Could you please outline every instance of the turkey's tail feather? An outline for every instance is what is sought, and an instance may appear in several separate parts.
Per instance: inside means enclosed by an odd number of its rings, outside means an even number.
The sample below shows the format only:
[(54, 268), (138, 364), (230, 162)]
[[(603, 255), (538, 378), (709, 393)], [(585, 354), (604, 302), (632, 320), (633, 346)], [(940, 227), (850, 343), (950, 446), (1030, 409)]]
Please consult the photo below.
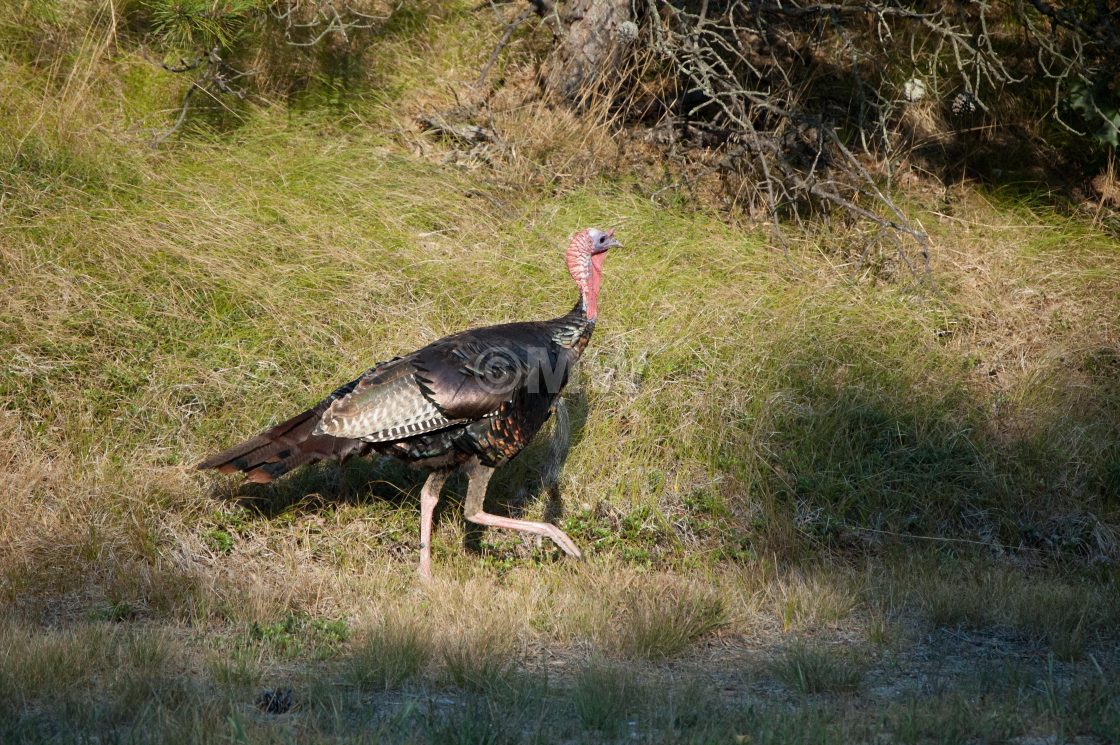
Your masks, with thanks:
[(335, 458), (345, 459), (355, 454), (365, 454), (373, 446), (359, 439), (340, 438), (322, 434), (313, 434), (325, 407), (321, 405), (302, 413), (248, 440), (216, 454), (195, 465), (198, 470), (215, 469), (223, 473), (241, 472), (246, 474), (246, 480), (255, 483), (267, 483), (302, 465)]

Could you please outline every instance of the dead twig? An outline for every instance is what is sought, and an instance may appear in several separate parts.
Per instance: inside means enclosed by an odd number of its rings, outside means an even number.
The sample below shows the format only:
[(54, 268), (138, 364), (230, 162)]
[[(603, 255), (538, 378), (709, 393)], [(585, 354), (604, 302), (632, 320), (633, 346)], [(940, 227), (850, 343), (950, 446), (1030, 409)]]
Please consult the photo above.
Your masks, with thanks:
[(193, 96), (198, 92), (204, 93), (221, 102), (215, 93), (229, 94), (243, 101), (248, 95), (247, 89), (234, 86), (234, 81), (253, 75), (254, 71), (239, 71), (231, 67), (222, 59), (219, 48), (215, 47), (207, 54), (199, 57), (198, 62), (179, 68), (174, 68), (164, 65), (169, 71), (178, 72), (197, 69), (205, 62), (207, 68), (192, 81), (184, 95), (175, 121), (172, 126), (156, 135), (148, 145), (155, 149), (181, 129), (187, 118), (191, 105)]
[(475, 87), (481, 87), (500, 54), (508, 43), (515, 30), (534, 12), (532, 8), (524, 10), (511, 22), (507, 26), (504, 33), (492, 52), (482, 70), (478, 79), (475, 83)]

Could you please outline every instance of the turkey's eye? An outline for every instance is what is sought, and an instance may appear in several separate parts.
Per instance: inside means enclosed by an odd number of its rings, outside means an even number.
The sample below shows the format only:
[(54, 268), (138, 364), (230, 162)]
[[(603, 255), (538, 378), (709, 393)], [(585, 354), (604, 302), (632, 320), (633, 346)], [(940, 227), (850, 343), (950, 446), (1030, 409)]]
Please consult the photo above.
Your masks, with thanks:
[(598, 239), (597, 243), (602, 244), (606, 241), (606, 237), (605, 235), (601, 235)]

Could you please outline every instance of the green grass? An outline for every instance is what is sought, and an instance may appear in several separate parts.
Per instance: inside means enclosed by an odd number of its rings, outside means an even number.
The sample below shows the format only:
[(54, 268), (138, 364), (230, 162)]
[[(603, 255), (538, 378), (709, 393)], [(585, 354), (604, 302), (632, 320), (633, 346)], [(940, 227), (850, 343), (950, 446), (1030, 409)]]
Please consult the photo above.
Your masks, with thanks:
[(283, 618), (270, 623), (252, 622), (249, 626), (247, 635), (249, 643), (261, 646), (271, 654), (283, 658), (288, 658), (307, 655), (323, 658), (334, 656), (348, 638), (350, 633), (346, 619), (307, 618), (298, 614), (290, 613)]
[(241, 694), (261, 683), (264, 675), (263, 664), (263, 650), (241, 645), (232, 650), (222, 649), (216, 651), (208, 661), (208, 671), (211, 678), (217, 686)]
[(1117, 622), (1116, 608), (1100, 602), (1101, 592), (1111, 593), (1114, 579), (1102, 585), (1071, 585), (1043, 577), (1030, 577), (998, 567), (978, 572), (972, 566), (967, 577), (957, 577), (948, 582), (940, 578), (915, 582), (913, 588), (917, 604), (921, 605), (928, 620), (932, 625), (971, 629), (997, 627), (1010, 629), (1046, 644), (1051, 652), (1064, 661), (1080, 659), (1097, 631)]
[[(510, 147), (487, 163), (448, 159), (450, 145), (416, 129), (413, 116), (459, 105), (454, 92), (473, 79), (503, 30), (488, 6), (412, 7), (382, 29), (355, 84), (320, 79), (287, 101), (274, 93), (291, 70), (276, 56), (263, 97), (226, 120), (204, 113), (154, 151), (147, 144), (174, 117), (184, 81), (145, 61), (128, 32), (109, 37), (104, 6), (19, 3), (0, 28), (0, 344), (0, 740), (401, 742), (875, 742), (1004, 741), (1025, 735), (1117, 739), (1116, 634), (1120, 604), (1120, 384), (1120, 241), (1082, 219), (963, 184), (948, 205), (914, 194), (908, 203), (933, 235), (933, 291), (887, 271), (870, 280), (847, 264), (859, 227), (791, 229), (789, 251), (702, 200), (663, 205), (625, 138), (523, 94), (543, 31), (521, 28), (499, 64), (505, 85), (491, 102), (493, 123)], [(560, 482), (562, 523), (589, 559), (551, 562), (516, 536), (488, 530), (479, 558), (459, 515), (463, 484), (454, 481), (437, 515), (432, 585), (416, 582), (418, 473), (372, 460), (307, 468), (268, 488), (243, 488), (188, 466), (306, 406), (370, 364), (469, 326), (564, 313), (575, 297), (560, 257), (567, 234), (589, 224), (617, 227), (625, 246), (607, 259), (599, 327), (569, 391), (573, 443)], [(536, 518), (548, 510), (537, 492), (548, 433), (494, 478), (490, 497)], [(254, 705), (262, 690), (293, 689), (294, 712), (268, 715)], [(978, 671), (974, 649), (987, 649), (996, 664)], [(912, 702), (916, 678), (937, 690)], [(867, 640), (854, 659), (836, 651)]]
[(441, 719), (437, 718), (428, 724), (428, 741), (432, 743), (448, 743), (448, 745), (501, 745), (518, 741), (509, 730), (505, 719), (496, 715), (485, 704), (471, 703), (464, 708)]
[(422, 620), (396, 616), (385, 618), (366, 632), (354, 648), (348, 666), (349, 677), (358, 687), (375, 690), (398, 687), (421, 672), (432, 654), (432, 646), (429, 639), (430, 629)]
[(572, 690), (571, 697), (576, 715), (583, 726), (588, 729), (601, 731), (608, 734), (618, 734), (625, 730), (628, 718), (639, 713), (643, 707), (644, 691), (632, 668), (601, 660), (592, 660), (577, 673)]

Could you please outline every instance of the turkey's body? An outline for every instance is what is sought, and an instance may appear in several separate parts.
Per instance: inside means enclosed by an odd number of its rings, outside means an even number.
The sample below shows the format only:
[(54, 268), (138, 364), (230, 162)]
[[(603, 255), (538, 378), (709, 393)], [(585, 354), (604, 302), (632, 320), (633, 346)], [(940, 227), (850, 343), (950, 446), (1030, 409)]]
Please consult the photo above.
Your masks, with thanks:
[(249, 481), (269, 482), (296, 467), (326, 459), (378, 452), (423, 468), (440, 469), (461, 465), (475, 456), (483, 466), (499, 467), (520, 452), (547, 420), (568, 378), (569, 369), (579, 359), (595, 328), (578, 305), (569, 314), (549, 321), (516, 323), (473, 329), (446, 337), (410, 354), (375, 365), (360, 377), (340, 387), (314, 407), (244, 443), (217, 454), (198, 465), (199, 469), (215, 468), (224, 473), (245, 472)]
[(430, 577), (430, 541), (432, 514), (443, 485), (451, 471), (461, 466), (470, 476), (464, 509), (467, 519), (477, 524), (512, 529), (549, 537), (570, 556), (581, 556), (573, 541), (554, 525), (487, 514), (482, 505), (492, 471), (518, 454), (548, 419), (576, 361), (580, 358), (594, 330), (603, 257), (609, 248), (619, 245), (611, 232), (591, 228), (573, 235), (566, 257), (568, 269), (580, 290), (580, 300), (569, 314), (547, 321), (513, 323), (473, 329), (442, 338), (408, 355), (383, 362), (339, 388), (314, 407), (242, 443), (202, 461), (197, 468), (245, 473), (248, 481), (267, 483), (301, 465), (377, 452), (431, 471), (421, 495), (421, 576)]
[(469, 331), (436, 342), (433, 346), (448, 346), (448, 356), (457, 359), (465, 358), (464, 367), (455, 371), (434, 367), (420, 373), (420, 379), (440, 390), (450, 389), (460, 382), (456, 378), (466, 373), (493, 391), (509, 391), (496, 409), (471, 421), (375, 447), (378, 451), (424, 467), (438, 467), (465, 462), (474, 455), (483, 466), (500, 467), (520, 452), (548, 419), (560, 394), (567, 382), (570, 369), (578, 360), (590, 339), (593, 328), (577, 305), (571, 313), (548, 322), (510, 324)]

